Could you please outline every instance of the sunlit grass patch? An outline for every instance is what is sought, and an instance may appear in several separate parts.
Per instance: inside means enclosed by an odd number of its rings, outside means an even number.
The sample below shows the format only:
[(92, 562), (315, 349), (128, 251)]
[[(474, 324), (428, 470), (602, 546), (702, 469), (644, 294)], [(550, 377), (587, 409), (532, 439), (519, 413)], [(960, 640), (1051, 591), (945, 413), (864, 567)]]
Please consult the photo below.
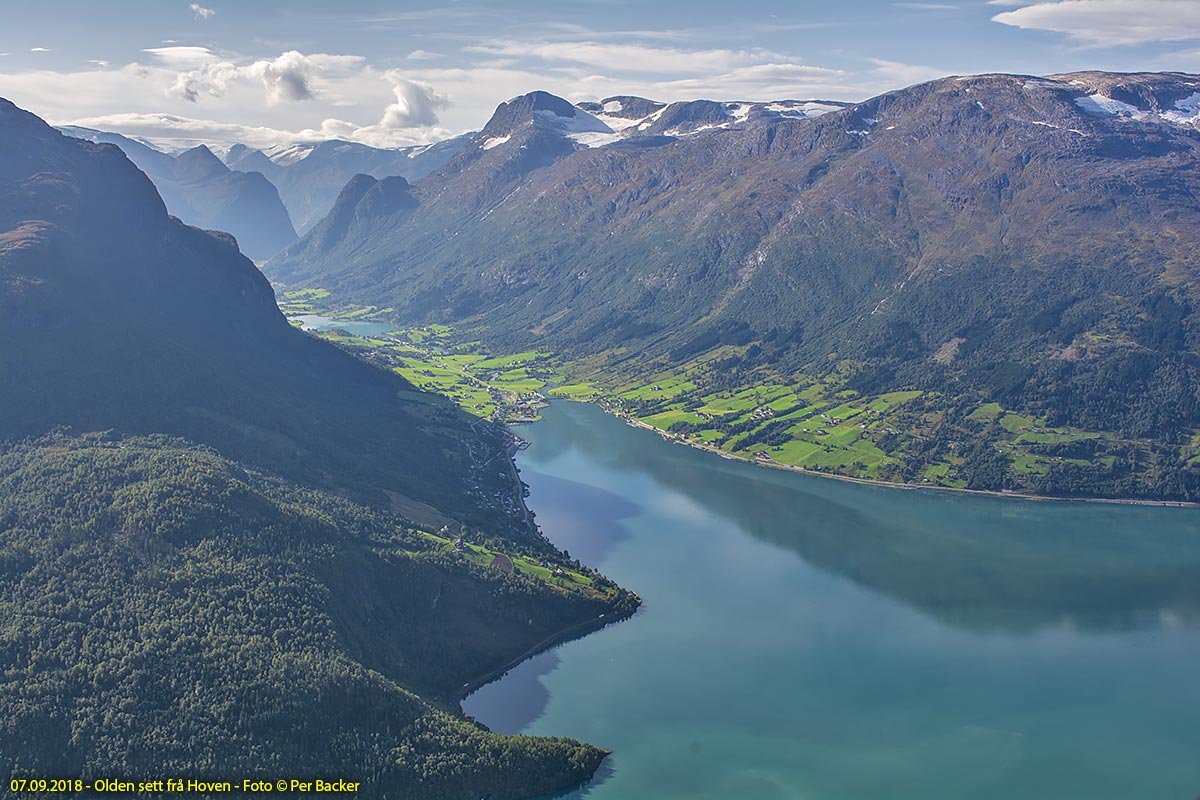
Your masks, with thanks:
[(507, 370), (516, 366), (548, 357), (551, 354), (535, 350), (504, 356), (483, 359), (473, 365), (473, 369), (480, 370)]
[(578, 383), (562, 385), (549, 390), (548, 394), (553, 397), (567, 397), (575, 399), (591, 399), (603, 394), (603, 391), (589, 382)]

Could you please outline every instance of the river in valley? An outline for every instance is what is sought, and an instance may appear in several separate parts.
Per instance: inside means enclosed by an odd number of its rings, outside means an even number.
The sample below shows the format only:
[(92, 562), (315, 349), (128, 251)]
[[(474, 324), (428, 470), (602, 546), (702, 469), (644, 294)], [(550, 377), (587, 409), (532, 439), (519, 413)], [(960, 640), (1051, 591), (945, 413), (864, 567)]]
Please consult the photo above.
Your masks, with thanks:
[(542, 653), (464, 700), (465, 711), (498, 732), (574, 737), (613, 751), (593, 781), (566, 796), (602, 800), (681, 798), (713, 800), (1197, 800), (1200, 787), (1200, 510), (1023, 500), (868, 486), (761, 468), (670, 443), (583, 404), (557, 402), (521, 432), (533, 445), (517, 457), (538, 521), (553, 542), (645, 598), (635, 617)]

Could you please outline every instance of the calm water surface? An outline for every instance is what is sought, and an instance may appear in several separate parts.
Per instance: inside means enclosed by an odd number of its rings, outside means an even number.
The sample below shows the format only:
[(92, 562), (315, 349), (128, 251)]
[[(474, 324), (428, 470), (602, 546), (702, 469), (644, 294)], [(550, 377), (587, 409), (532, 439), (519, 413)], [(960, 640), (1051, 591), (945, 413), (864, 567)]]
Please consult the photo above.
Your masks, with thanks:
[(614, 751), (593, 783), (567, 796), (600, 800), (647, 798), (870, 800), (1195, 800), (1200, 794), (1200, 512), (1193, 510), (1034, 502), (863, 486), (753, 467), (660, 440), (585, 405), (557, 403), (522, 434), (534, 444), (518, 458), (539, 521), (552, 540), (645, 598), (637, 616), (534, 658), (465, 700), (464, 710), (499, 732), (578, 737)]
[(317, 332), (324, 332), (332, 330), (341, 330), (353, 335), (367, 337), (376, 336), (395, 330), (394, 326), (388, 323), (365, 320), (343, 320), (315, 314), (293, 316), (291, 319), (300, 322), (305, 330)]

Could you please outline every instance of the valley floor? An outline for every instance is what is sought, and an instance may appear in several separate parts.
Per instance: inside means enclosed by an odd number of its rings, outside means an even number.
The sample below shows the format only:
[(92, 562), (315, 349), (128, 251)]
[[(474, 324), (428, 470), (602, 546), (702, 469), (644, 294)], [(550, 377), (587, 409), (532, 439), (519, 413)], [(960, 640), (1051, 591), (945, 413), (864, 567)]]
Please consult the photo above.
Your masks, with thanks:
[[(744, 348), (721, 347), (681, 364), (611, 368), (604, 355), (572, 361), (538, 349), (497, 356), (447, 325), (428, 325), (364, 337), (331, 330), (321, 335), (392, 369), (422, 389), (442, 394), (473, 415), (508, 423), (531, 422), (548, 400), (555, 398), (593, 402), (614, 414), (675, 441), (766, 466), (873, 483), (1042, 498), (1103, 499), (1115, 502), (1156, 502), (1179, 505), (1194, 498), (1182, 496), (1169, 484), (1172, 464), (1200, 462), (1200, 442), (1166, 451), (1160, 443), (1061, 425), (979, 398), (949, 396), (908, 387), (866, 396), (848, 387), (855, 363), (835, 363), (822, 375), (786, 374), (767, 368), (737, 368)], [(287, 294), (282, 306), (289, 315), (312, 312), (322, 290), (304, 290)], [(385, 316), (387, 310), (369, 308), (322, 310), (339, 319), (359, 320)]]

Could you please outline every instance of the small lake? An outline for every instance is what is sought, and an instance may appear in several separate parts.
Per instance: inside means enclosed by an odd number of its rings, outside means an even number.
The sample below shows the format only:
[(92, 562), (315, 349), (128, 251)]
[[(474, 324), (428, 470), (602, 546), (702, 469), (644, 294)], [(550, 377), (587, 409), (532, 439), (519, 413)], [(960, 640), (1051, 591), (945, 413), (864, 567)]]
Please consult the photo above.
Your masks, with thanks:
[(498, 732), (575, 737), (614, 751), (591, 784), (564, 796), (594, 800), (688, 799), (747, 800), (1197, 800), (1200, 788), (1200, 510), (1077, 503), (1052, 503), (867, 486), (760, 468), (667, 442), (583, 404), (556, 402), (537, 423), (520, 430), (533, 445), (517, 457), (539, 522), (553, 542), (643, 596), (646, 604), (633, 618), (541, 654), (466, 699), (463, 710)]
[(334, 330), (340, 330), (353, 335), (365, 337), (378, 336), (395, 330), (394, 326), (388, 323), (366, 320), (343, 320), (315, 314), (291, 316), (289, 320), (301, 322), (304, 330), (316, 332), (322, 332)]

